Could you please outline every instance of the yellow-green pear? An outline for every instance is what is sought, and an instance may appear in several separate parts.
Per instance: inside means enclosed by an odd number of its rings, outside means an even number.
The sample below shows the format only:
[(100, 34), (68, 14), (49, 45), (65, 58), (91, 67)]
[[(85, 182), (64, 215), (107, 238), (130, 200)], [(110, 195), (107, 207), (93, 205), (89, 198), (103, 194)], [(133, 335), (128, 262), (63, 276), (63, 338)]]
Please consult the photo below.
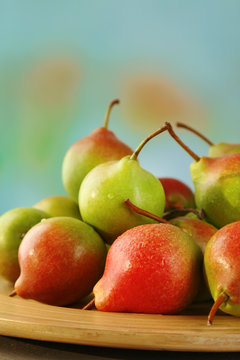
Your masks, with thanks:
[(76, 202), (71, 198), (67, 196), (63, 195), (56, 195), (54, 196), (50, 196), (43, 199), (36, 203), (33, 207), (42, 210), (46, 212), (52, 217), (65, 216), (73, 217), (81, 220), (78, 203)]
[(68, 150), (64, 158), (62, 168), (62, 178), (64, 186), (68, 194), (76, 201), (78, 201), (78, 195), (80, 186), (87, 173), (96, 166), (107, 161), (120, 159), (124, 156), (132, 153), (132, 149), (124, 143), (118, 139), (114, 133), (108, 129), (109, 116), (112, 108), (114, 105), (119, 103), (118, 98), (110, 103), (106, 113), (104, 125), (94, 130), (87, 136), (82, 138), (73, 144)]
[(238, 143), (230, 143), (222, 142), (215, 144), (209, 139), (204, 135), (195, 129), (191, 127), (190, 126), (180, 122), (179, 121), (176, 125), (181, 128), (184, 128), (190, 131), (198, 136), (202, 139), (210, 146), (209, 149), (208, 156), (211, 157), (219, 157), (228, 154), (235, 153), (239, 153), (240, 151), (240, 144)]
[(25, 235), (35, 224), (39, 223), (42, 219), (51, 217), (46, 213), (41, 210), (30, 207), (20, 207), (18, 208), (12, 209), (6, 212), (0, 216), (0, 276), (1, 276), (11, 282), (15, 282), (18, 277), (20, 273), (18, 258), (18, 249), (21, 242)]
[(91, 225), (99, 232), (106, 242), (111, 243), (121, 234), (128, 229), (141, 224), (150, 223), (155, 221), (144, 216), (135, 213), (124, 204), (125, 200), (130, 199), (135, 205), (159, 216), (162, 216), (165, 206), (165, 196), (163, 188), (160, 181), (151, 173), (142, 168), (137, 161), (138, 155), (144, 145), (153, 137), (167, 129), (166, 125), (146, 138), (131, 156), (126, 156), (117, 161), (110, 161), (99, 165), (90, 171), (84, 179), (80, 188), (79, 197), (79, 205), (82, 218), (85, 222)]

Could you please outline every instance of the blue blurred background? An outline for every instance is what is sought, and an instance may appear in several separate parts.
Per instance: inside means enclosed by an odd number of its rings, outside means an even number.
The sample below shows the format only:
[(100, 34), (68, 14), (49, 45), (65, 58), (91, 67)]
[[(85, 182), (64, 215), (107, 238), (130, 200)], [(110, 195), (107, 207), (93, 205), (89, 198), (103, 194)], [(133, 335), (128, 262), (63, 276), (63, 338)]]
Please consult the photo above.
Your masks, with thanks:
[[(0, 213), (17, 206), (30, 206), (46, 196), (65, 193), (61, 178), (61, 168), (63, 157), (70, 145), (102, 124), (107, 105), (113, 98), (120, 98), (121, 104), (113, 109), (109, 127), (121, 139), (134, 148), (150, 132), (161, 126), (164, 121), (185, 121), (204, 133), (213, 141), (239, 142), (240, 116), (239, 96), (240, 92), (240, 24), (239, 20), (240, 4), (239, 0), (167, 0), (100, 0), (44, 0), (40, 1), (20, 0), (1, 0), (0, 8)], [(165, 132), (147, 145), (139, 157), (141, 165), (159, 177), (168, 176), (177, 177), (192, 186), (189, 170), (191, 159)], [(206, 155), (209, 147), (194, 135), (179, 129), (177, 134), (199, 155)]]

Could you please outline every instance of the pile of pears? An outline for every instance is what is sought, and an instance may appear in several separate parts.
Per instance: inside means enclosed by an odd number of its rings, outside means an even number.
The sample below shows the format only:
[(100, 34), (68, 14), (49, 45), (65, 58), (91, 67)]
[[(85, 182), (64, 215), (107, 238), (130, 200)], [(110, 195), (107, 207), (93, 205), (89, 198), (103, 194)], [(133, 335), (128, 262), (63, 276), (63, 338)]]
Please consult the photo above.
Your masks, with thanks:
[[(67, 195), (54, 195), (41, 200), (31, 207), (20, 207), (8, 211), (0, 216), (0, 276), (12, 283), (14, 289), (11, 294), (57, 306), (66, 306), (76, 304), (90, 297), (91, 301), (84, 309), (92, 307), (102, 311), (166, 314), (178, 314), (194, 302), (214, 301), (207, 318), (210, 325), (218, 309), (240, 317), (240, 159), (239, 144), (214, 144), (209, 141), (210, 149), (209, 156), (198, 157), (179, 137), (171, 124), (167, 123), (146, 137), (134, 151), (108, 129), (111, 110), (120, 101), (116, 99), (109, 104), (103, 125), (79, 140), (69, 148), (63, 160), (62, 179)], [(157, 177), (141, 167), (139, 160), (141, 152), (149, 140), (165, 132), (178, 143), (193, 159), (190, 170), (195, 191), (177, 178)], [(190, 127), (177, 123), (177, 127), (185, 127), (193, 131)]]

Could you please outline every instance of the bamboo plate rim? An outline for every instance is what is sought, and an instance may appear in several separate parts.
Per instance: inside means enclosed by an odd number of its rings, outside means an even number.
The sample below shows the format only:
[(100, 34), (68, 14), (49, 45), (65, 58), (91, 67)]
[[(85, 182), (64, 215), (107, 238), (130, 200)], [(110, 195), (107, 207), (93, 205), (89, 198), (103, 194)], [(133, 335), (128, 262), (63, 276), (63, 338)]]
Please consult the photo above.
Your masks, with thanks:
[(11, 298), (4, 294), (0, 294), (0, 335), (47, 341), (107, 347), (156, 350), (191, 351), (240, 351), (240, 318), (224, 315), (217, 315), (212, 326), (207, 326), (207, 315), (162, 315), (127, 313), (111, 313), (92, 310), (84, 310), (76, 308), (60, 307), (43, 304), (35, 301), (18, 298)]

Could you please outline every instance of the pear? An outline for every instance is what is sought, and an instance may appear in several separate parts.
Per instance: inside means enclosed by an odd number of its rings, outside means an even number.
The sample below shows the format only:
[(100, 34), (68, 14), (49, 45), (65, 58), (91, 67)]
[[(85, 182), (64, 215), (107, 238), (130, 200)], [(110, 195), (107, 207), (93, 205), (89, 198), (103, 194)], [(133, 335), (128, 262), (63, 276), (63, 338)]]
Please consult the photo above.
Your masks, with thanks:
[(240, 153), (235, 153), (229, 154), (219, 157), (213, 158), (205, 156), (199, 157), (180, 140), (173, 130), (170, 124), (167, 123), (169, 133), (189, 154), (194, 160), (190, 167), (191, 176), (194, 184), (195, 192), (195, 200), (197, 208), (203, 209), (206, 216), (207, 221), (211, 223), (216, 227), (219, 228), (229, 223), (240, 220)]
[(51, 196), (47, 197), (36, 203), (33, 207), (44, 211), (48, 213), (51, 217), (66, 216), (75, 217), (73, 218), (81, 219), (79, 209), (78, 203), (76, 202), (71, 198), (64, 195), (54, 195), (56, 196)]
[(219, 228), (229, 223), (240, 220), (240, 153), (235, 153), (216, 158), (203, 157), (191, 164), (190, 170), (195, 187), (195, 199), (197, 206), (203, 209), (209, 221), (217, 227)]
[(189, 234), (200, 248), (202, 252), (202, 254), (204, 254), (206, 246), (211, 237), (216, 233), (218, 229), (212, 225), (204, 221), (197, 219), (191, 218), (187, 216), (181, 216), (171, 220), (170, 223), (178, 227)]
[(201, 252), (199, 247), (195, 243), (190, 236), (174, 225), (168, 224), (145, 224), (130, 229), (117, 238), (109, 250), (106, 261), (105, 269), (102, 278), (98, 281), (93, 290), (95, 298), (95, 305), (98, 310), (104, 311), (148, 313), (174, 314), (179, 312), (189, 305), (193, 300), (198, 290), (201, 270)]
[[(190, 235), (194, 241), (200, 248), (204, 257), (206, 246), (211, 237), (217, 232), (217, 228), (210, 224), (204, 221), (197, 219), (191, 218), (186, 216), (182, 216), (171, 220), (170, 223), (178, 227), (182, 230)], [(211, 295), (208, 286), (204, 277), (203, 272), (202, 273), (201, 280), (198, 293), (194, 299), (194, 302), (200, 302), (207, 301), (211, 299)]]
[(166, 130), (165, 126), (151, 134), (145, 139), (142, 142), (136, 150), (131, 156), (126, 156), (117, 161), (110, 161), (99, 165), (90, 171), (83, 181), (80, 188), (79, 195), (79, 205), (80, 211), (83, 221), (91, 225), (97, 230), (107, 243), (111, 243), (121, 234), (128, 229), (138, 225), (155, 222), (155, 221), (144, 216), (137, 214), (125, 206), (123, 202), (128, 198), (138, 206), (159, 216), (162, 216), (165, 205), (165, 196), (163, 188), (159, 180), (151, 173), (142, 168), (137, 160), (139, 152), (148, 141), (158, 134)]
[(108, 129), (109, 116), (112, 108), (114, 105), (119, 103), (118, 98), (110, 103), (105, 116), (104, 126), (97, 128), (87, 136), (74, 143), (68, 150), (64, 158), (62, 166), (62, 178), (64, 186), (68, 194), (76, 201), (78, 201), (78, 195), (80, 186), (84, 178), (90, 170), (99, 164), (108, 161), (121, 159), (122, 157), (132, 153), (132, 149), (117, 138), (113, 132)]
[(21, 271), (20, 275), (15, 284), (15, 291), (11, 295), (18, 294), (20, 297), (33, 299), (45, 303), (53, 305), (67, 305), (77, 301), (91, 293), (93, 287), (102, 275), (104, 268), (106, 256), (106, 247), (102, 239), (91, 227), (80, 220), (69, 217), (55, 217), (41, 221), (27, 232), (19, 248), (19, 262)]
[[(186, 216), (181, 216), (173, 219), (169, 221), (165, 218), (161, 218), (140, 208), (136, 207), (128, 198), (124, 203), (131, 209), (136, 212), (151, 218), (161, 223), (171, 224), (180, 228), (183, 232), (188, 234), (200, 249), (202, 253), (202, 263), (203, 261), (203, 257), (206, 245), (209, 240), (212, 236), (217, 230), (216, 228), (209, 224), (204, 221), (194, 218)], [(203, 270), (201, 273), (201, 278), (199, 286), (199, 290), (195, 298), (194, 297), (194, 302), (199, 302), (206, 301), (211, 299), (211, 295), (208, 288), (203, 275)]]
[(185, 124), (180, 122), (179, 121), (176, 125), (179, 127), (184, 128), (194, 133), (204, 140), (206, 143), (210, 145), (209, 151), (208, 154), (209, 157), (220, 157), (227, 154), (235, 153), (239, 153), (240, 151), (240, 144), (236, 143), (230, 143), (222, 142), (215, 144), (204, 135), (200, 133), (200, 132)]
[(190, 187), (180, 180), (175, 178), (165, 177), (160, 177), (159, 179), (163, 187), (165, 193), (166, 201), (165, 207), (165, 211), (169, 211), (169, 210), (178, 208), (178, 209), (183, 207), (186, 208), (193, 208), (195, 207), (195, 203), (194, 194)]
[(19, 246), (28, 230), (43, 219), (51, 217), (47, 213), (37, 209), (29, 207), (20, 207), (18, 208), (12, 209), (4, 213), (0, 218), (0, 276), (1, 276), (11, 282), (15, 282), (18, 277), (20, 273), (18, 258), (18, 252)]
[(212, 296), (215, 302), (209, 314), (208, 323), (211, 325), (216, 312), (220, 308), (223, 312), (240, 317), (240, 286), (239, 282), (240, 274), (240, 259), (239, 255), (240, 243), (240, 220), (223, 227), (215, 233), (208, 243), (206, 247), (204, 258), (204, 265), (206, 277)]
[(220, 143), (212, 145), (209, 150), (209, 157), (217, 157), (222, 156), (226, 154), (236, 153), (240, 153), (240, 144), (234, 143), (229, 144), (231, 143), (220, 142)]

